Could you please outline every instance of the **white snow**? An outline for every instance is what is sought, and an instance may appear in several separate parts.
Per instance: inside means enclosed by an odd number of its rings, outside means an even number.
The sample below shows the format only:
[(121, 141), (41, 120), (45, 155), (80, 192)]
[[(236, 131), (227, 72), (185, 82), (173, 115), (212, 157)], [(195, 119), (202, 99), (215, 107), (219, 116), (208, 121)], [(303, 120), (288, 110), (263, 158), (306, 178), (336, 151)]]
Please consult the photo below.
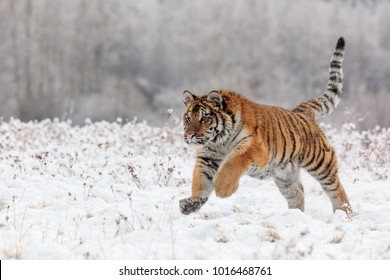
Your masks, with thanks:
[(239, 190), (229, 199), (219, 199), (213, 194), (199, 212), (186, 216), (180, 213), (178, 203), (180, 199), (189, 196), (194, 162), (193, 153), (182, 140), (180, 123), (173, 121), (164, 127), (151, 127), (145, 123), (125, 122), (119, 119), (114, 123), (88, 121), (81, 127), (57, 120), (26, 123), (13, 119), (8, 122), (0, 122), (0, 259), (297, 259), (390, 259), (390, 129), (377, 129), (358, 133), (351, 124), (338, 131), (328, 126), (324, 127), (331, 141), (337, 149), (340, 166), (340, 176), (356, 214), (350, 219), (342, 212), (333, 213), (330, 202), (317, 182), (306, 173), (302, 172), (306, 198), (306, 211), (290, 210), (272, 180), (261, 181), (246, 177), (241, 178)]

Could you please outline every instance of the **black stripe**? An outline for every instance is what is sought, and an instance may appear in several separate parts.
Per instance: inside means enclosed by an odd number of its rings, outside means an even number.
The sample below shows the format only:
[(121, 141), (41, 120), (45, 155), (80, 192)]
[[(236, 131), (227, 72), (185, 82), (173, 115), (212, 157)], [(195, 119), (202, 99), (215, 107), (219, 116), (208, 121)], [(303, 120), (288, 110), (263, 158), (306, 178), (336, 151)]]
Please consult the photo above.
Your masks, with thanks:
[(330, 169), (325, 172), (321, 172), (321, 177), (316, 177), (317, 180), (322, 184), (323, 181), (327, 179), (329, 179), (329, 175), (331, 171), (331, 169)]
[(236, 146), (240, 146), (238, 145), (243, 142), (247, 139), (251, 137), (251, 135), (248, 135), (239, 140), (233, 148), (238, 147)]
[(326, 165), (324, 169), (321, 173), (316, 176), (317, 180), (321, 181), (322, 180), (323, 180), (329, 176), (329, 172), (330, 173), (333, 166), (333, 161), (335, 152), (332, 149), (331, 156), (331, 157), (329, 161)]
[(328, 90), (336, 94), (339, 92), (339, 87), (335, 85), (331, 84), (328, 84), (327, 90)]
[(216, 162), (219, 160), (215, 160), (211, 158), (202, 156), (198, 156), (198, 160), (199, 159), (204, 162), (202, 163), (204, 164), (208, 167), (209, 167), (214, 170), (216, 171), (219, 167), (219, 164)]
[(329, 172), (328, 176), (322, 176), (321, 178), (317, 178), (318, 182), (319, 180), (322, 185), (332, 185), (336, 180), (336, 178), (338, 170), (337, 167), (331, 174), (332, 168), (329, 171)]
[(191, 112), (193, 113), (197, 113), (198, 112), (200, 108), (199, 104), (195, 104), (197, 105), (193, 105), (195, 106), (193, 107)]
[[(311, 153), (312, 151), (313, 153), (310, 159), (309, 158), (309, 162), (304, 165), (300, 166), (303, 168), (307, 168), (306, 167), (311, 165), (314, 161), (316, 156), (316, 152), (317, 148), (316, 145), (309, 145), (307, 149), (308, 149), (309, 152), (307, 156), (305, 154), (305, 158), (307, 158)], [(304, 161), (303, 159), (302, 162)]]
[[(227, 108), (227, 104), (229, 100), (228, 101), (229, 98), (225, 96), (222, 101), (222, 108), (220, 109), (225, 110)], [(228, 100), (225, 100), (226, 99)]]
[(321, 103), (318, 98), (314, 99), (311, 100), (312, 104), (316, 104), (315, 105), (320, 107), (321, 109), (322, 107)]
[(322, 166), (325, 159), (326, 153), (324, 149), (321, 149), (321, 153), (319, 153), (323, 155), (322, 156), (320, 160), (315, 167), (311, 169), (307, 169), (308, 172), (313, 173), (317, 171)]
[[(279, 116), (276, 120), (276, 124), (278, 125), (278, 129), (280, 133), (280, 135), (282, 139), (282, 146), (283, 150), (282, 157), (279, 161), (279, 165), (282, 161), (283, 162), (285, 154), (286, 145), (286, 141), (284, 137), (280, 120), (280, 118)], [(279, 147), (277, 146), (276, 146), (277, 148)]]
[(304, 113), (306, 110), (299, 105), (299, 106), (294, 109), (293, 110), (294, 113)]
[(218, 128), (219, 124), (219, 120), (218, 115), (215, 115), (215, 119), (214, 117), (216, 127), (215, 127), (217, 132), (219, 132)]
[(288, 116), (289, 116), (289, 113), (286, 113), (280, 116), (284, 119), (283, 126), (284, 126), (286, 135), (283, 136), (285, 136), (286, 146), (286, 152), (285, 157), (288, 159), (292, 158), (291, 157), (291, 149), (287, 149), (288, 145), (287, 147), (288, 140), (287, 142), (287, 132), (289, 135), (290, 141), (293, 142), (294, 149), (295, 151), (295, 139), (291, 139), (292, 137), (293, 130), (291, 127), (292, 125), (290, 124)]
[(331, 177), (330, 176), (331, 180), (326, 182), (321, 182), (321, 185), (324, 186), (328, 186), (333, 185), (336, 181), (336, 177)]
[[(321, 146), (321, 150), (325, 152), (329, 152), (331, 150), (325, 145), (324, 140), (321, 136), (322, 135), (323, 137), (323, 134), (321, 134), (317, 133), (316, 135), (319, 145), (320, 148)], [(319, 159), (320, 155), (318, 155), (317, 160)]]
[(327, 189), (324, 191), (329, 192), (334, 192), (338, 190), (339, 188), (339, 184), (337, 184), (335, 188), (331, 189)]
[(324, 188), (325, 191), (328, 192), (333, 192), (337, 191), (340, 187), (340, 182), (338, 181), (335, 187), (331, 189)]
[(217, 153), (217, 151), (209, 147), (205, 147), (208, 148), (206, 149), (213, 153)]
[(273, 148), (272, 155), (272, 160), (274, 160), (276, 156), (277, 144), (277, 140), (274, 127), (273, 122), (271, 126), (272, 127), (273, 137), (273, 146), (274, 144)]
[(233, 143), (234, 141), (238, 136), (242, 130), (243, 129), (240, 129), (233, 138), (230, 142)]
[(208, 181), (212, 181), (213, 177), (209, 174), (208, 174), (206, 170), (202, 171), (201, 174), (202, 174), (206, 177)]
[(220, 130), (219, 125), (219, 115), (216, 115), (215, 118), (216, 127), (215, 129), (217, 133), (213, 140), (211, 141), (215, 143), (218, 139), (219, 138), (220, 138), (221, 131), (223, 131), (223, 127), (222, 130)]
[(223, 132), (226, 128), (226, 120), (224, 116), (222, 115), (221, 116), (222, 122)]
[(323, 95), (328, 101), (328, 102), (332, 104), (332, 108), (333, 107), (335, 106), (333, 97), (332, 97), (327, 93)]
[(332, 61), (330, 64), (330, 67), (333, 68), (340, 69), (341, 67), (341, 62), (336, 61)]
[[(302, 124), (302, 129), (304, 132), (306, 140), (307, 139), (309, 138), (309, 134), (310, 134), (311, 139), (312, 138), (312, 134), (310, 129), (309, 126), (310, 128), (310, 125), (306, 119), (302, 115), (298, 114), (295, 115), (301, 120), (300, 124)], [(306, 128), (306, 127), (308, 127), (309, 128), (309, 132), (310, 133), (307, 133)], [(304, 124), (301, 123), (303, 122)]]
[[(313, 99), (314, 100), (310, 100), (308, 103), (308, 105), (312, 107), (313, 108), (317, 109), (318, 110), (322, 109), (322, 107), (319, 103), (318, 101)], [(313, 104), (314, 106), (314, 107), (312, 106)]]
[[(313, 136), (309, 127), (310, 127), (309, 123), (307, 121), (302, 115), (298, 114), (295, 115), (301, 120), (300, 124), (302, 125), (302, 129), (305, 135), (305, 142), (309, 143), (313, 141)], [(304, 151), (302, 160), (300, 161), (302, 162), (309, 156), (313, 148), (311, 145), (306, 145), (307, 148), (306, 151)], [(305, 146), (305, 143), (302, 142), (302, 136), (301, 138), (301, 142), (302, 147), (306, 147)], [(306, 128), (308, 128), (308, 132), (307, 133)], [(313, 156), (315, 154), (315, 150), (314, 152)], [(316, 148), (314, 145), (314, 149)], [(307, 152), (307, 157), (306, 155)]]
[(293, 157), (296, 149), (296, 144), (295, 133), (298, 133), (298, 131), (297, 127), (294, 122), (294, 120), (290, 114), (287, 114), (287, 119), (288, 117), (289, 121), (288, 123), (293, 127), (292, 131), (290, 128), (289, 133), (290, 131), (290, 137), (293, 144), (292, 152), (291, 153), (290, 158)]
[(322, 181), (327, 180), (325, 179), (329, 179), (329, 175), (332, 170), (333, 165), (330, 169), (322, 172), (317, 176), (316, 177), (317, 180), (322, 183)]
[[(308, 158), (309, 160), (309, 163), (301, 166), (304, 167), (308, 166), (312, 162), (313, 162), (315, 158), (316, 147), (315, 145), (311, 145), (312, 140), (307, 139), (303, 145), (303, 147), (305, 147), (303, 155), (302, 153), (302, 158), (301, 163), (305, 162)], [(310, 160), (309, 158), (310, 154), (311, 155)]]
[(281, 130), (281, 134), (283, 142), (283, 150), (282, 157), (279, 162), (279, 164), (283, 163), (285, 159), (287, 147), (287, 143), (285, 142), (287, 142), (283, 132)]
[[(310, 125), (307, 121), (307, 120), (302, 117), (299, 115), (298, 115), (304, 123), (304, 125), (302, 125), (302, 129), (304, 132), (306, 137), (305, 140), (307, 142), (302, 144), (305, 145), (308, 151), (303, 154), (305, 160), (310, 154), (311, 150), (311, 143), (312, 143), (314, 138), (313, 139), (313, 134), (312, 134), (310, 129)], [(310, 145), (306, 145), (309, 143)], [(307, 152), (307, 156), (306, 154)]]
[(323, 102), (324, 108), (325, 106), (326, 111), (323, 110), (323, 111), (325, 114), (329, 113), (329, 107), (327, 103), (328, 102)]
[(211, 167), (217, 171), (219, 167), (220, 163), (220, 161), (213, 161), (211, 162), (212, 166)]
[[(321, 154), (322, 148), (321, 150), (321, 145), (317, 139), (317, 142), (315, 138), (312, 138), (311, 142), (309, 143), (309, 147), (313, 147), (313, 154), (311, 158), (310, 159), (309, 163), (308, 163), (301, 167), (305, 168), (311, 165), (312, 163), (317, 161), (321, 155), (322, 153)], [(317, 150), (317, 149), (319, 149), (318, 153)], [(309, 153), (308, 157), (310, 155)]]
[(207, 165), (208, 165), (208, 163), (210, 160), (210, 158), (201, 156), (198, 156), (198, 159), (202, 161)]
[(234, 127), (236, 123), (236, 120), (233, 114), (233, 112), (231, 116), (228, 112), (228, 114), (231, 118), (232, 123), (232, 127)]
[(322, 111), (322, 107), (318, 107), (311, 103), (307, 103), (308, 108), (309, 106), (308, 110), (309, 112), (314, 113), (318, 111)]
[[(265, 133), (265, 137), (267, 137), (267, 147), (269, 151), (270, 149), (270, 142), (271, 136), (270, 138), (270, 133)], [(269, 129), (272, 129), (272, 125), (271, 128)]]
[(305, 108), (305, 111), (302, 113), (313, 113), (313, 109), (315, 111), (317, 111), (320, 109), (318, 108), (312, 104), (308, 102), (305, 102), (305, 103), (301, 105), (301, 106)]
[[(308, 140), (309, 139), (313, 136), (312, 135), (310, 130), (309, 128), (307, 132), (305, 125), (304, 127), (304, 125), (300, 123), (301, 127), (301, 130), (299, 131), (303, 131), (304, 136), (307, 142)], [(302, 136), (301, 138), (301, 143), (302, 141)]]

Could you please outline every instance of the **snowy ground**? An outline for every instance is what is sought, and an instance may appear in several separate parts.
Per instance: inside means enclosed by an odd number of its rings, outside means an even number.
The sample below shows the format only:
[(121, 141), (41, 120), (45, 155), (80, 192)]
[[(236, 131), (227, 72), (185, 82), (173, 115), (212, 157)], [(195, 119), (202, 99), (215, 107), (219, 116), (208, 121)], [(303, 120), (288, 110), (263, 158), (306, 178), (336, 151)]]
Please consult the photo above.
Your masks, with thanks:
[(332, 213), (330, 202), (318, 184), (307, 173), (302, 173), (306, 196), (306, 213), (287, 209), (286, 203), (271, 180), (260, 181), (246, 177), (242, 177), (239, 190), (230, 198), (222, 200), (213, 195), (199, 212), (186, 216), (179, 213), (178, 200), (189, 195), (193, 163), (193, 153), (182, 141), (180, 125), (174, 121), (162, 128), (151, 127), (143, 123), (127, 123), (87, 122), (85, 126), (75, 127), (68, 122), (48, 121), (23, 123), (18, 120), (0, 123), (0, 259), (268, 259), (390, 259), (390, 129), (375, 129), (369, 132), (357, 132), (352, 125), (346, 125), (339, 131), (325, 127), (339, 154), (341, 179), (349, 196), (356, 215), (349, 219), (341, 212)]

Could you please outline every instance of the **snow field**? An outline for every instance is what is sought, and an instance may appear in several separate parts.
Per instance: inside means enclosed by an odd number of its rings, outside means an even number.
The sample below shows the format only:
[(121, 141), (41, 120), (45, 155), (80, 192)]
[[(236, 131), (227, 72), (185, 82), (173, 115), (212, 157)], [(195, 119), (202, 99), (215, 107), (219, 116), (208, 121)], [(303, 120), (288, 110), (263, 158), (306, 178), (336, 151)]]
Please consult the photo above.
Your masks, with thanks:
[(303, 171), (302, 177), (306, 198), (306, 211), (290, 210), (272, 180), (261, 181), (243, 176), (237, 193), (227, 199), (219, 199), (213, 194), (199, 212), (186, 216), (180, 213), (178, 203), (180, 199), (189, 196), (194, 162), (193, 151), (189, 150), (182, 139), (180, 123), (172, 119), (165, 127), (154, 127), (138, 122), (88, 122), (81, 127), (57, 120), (26, 123), (13, 119), (8, 122), (0, 122), (0, 259), (390, 259), (390, 129), (376, 129), (358, 133), (350, 123), (338, 131), (328, 126), (323, 127), (338, 152), (340, 176), (356, 214), (350, 219), (341, 212), (332, 213), (330, 202), (317, 182)]

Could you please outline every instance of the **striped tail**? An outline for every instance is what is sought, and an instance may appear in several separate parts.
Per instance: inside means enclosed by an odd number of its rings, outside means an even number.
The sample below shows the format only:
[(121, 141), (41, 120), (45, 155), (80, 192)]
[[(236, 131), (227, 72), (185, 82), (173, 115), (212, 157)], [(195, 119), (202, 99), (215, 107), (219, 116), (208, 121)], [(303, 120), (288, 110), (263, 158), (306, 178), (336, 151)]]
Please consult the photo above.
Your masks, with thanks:
[(302, 103), (296, 107), (293, 111), (299, 113), (304, 113), (312, 115), (316, 118), (329, 114), (336, 108), (340, 100), (340, 96), (342, 91), (343, 74), (342, 67), (342, 62), (344, 57), (345, 49), (345, 42), (344, 38), (340, 37), (337, 42), (336, 47), (330, 62), (329, 75), (329, 79), (327, 88), (323, 95), (319, 97)]

